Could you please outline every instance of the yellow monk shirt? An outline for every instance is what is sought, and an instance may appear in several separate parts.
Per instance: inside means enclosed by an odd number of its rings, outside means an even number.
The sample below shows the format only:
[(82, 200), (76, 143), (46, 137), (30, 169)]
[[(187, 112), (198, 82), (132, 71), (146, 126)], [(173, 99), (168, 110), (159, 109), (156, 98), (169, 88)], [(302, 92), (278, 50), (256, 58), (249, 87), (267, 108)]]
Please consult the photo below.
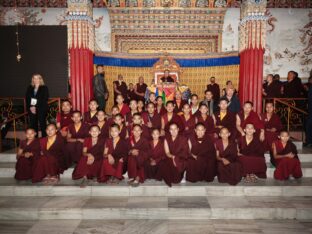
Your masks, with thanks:
[(220, 118), (222, 121), (224, 117), (225, 117), (227, 113), (224, 113), (220, 112)]
[(51, 146), (52, 146), (56, 139), (56, 136), (55, 136), (51, 138), (48, 138), (47, 145), (47, 149), (48, 151)]

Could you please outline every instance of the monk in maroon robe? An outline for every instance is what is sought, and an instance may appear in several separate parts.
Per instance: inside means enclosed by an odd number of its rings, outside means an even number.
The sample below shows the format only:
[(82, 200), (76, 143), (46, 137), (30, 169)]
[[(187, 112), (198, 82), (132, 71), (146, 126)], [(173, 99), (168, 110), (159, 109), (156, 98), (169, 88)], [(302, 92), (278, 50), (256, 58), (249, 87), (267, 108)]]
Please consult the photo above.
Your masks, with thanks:
[(149, 161), (149, 143), (146, 139), (142, 137), (142, 127), (139, 125), (134, 124), (132, 132), (133, 132), (133, 137), (130, 137), (129, 140), (130, 149), (128, 157), (128, 175), (129, 179), (128, 184), (134, 187), (137, 187), (140, 183), (144, 183), (145, 178), (144, 167), (145, 164), (148, 159)]
[(195, 117), (191, 114), (191, 110), (190, 105), (186, 103), (185, 105), (184, 103), (183, 110), (182, 108), (183, 113), (180, 117), (182, 121), (184, 126), (184, 130), (182, 133), (188, 140), (193, 134), (194, 136), (194, 130), (196, 122), (196, 121)]
[(266, 112), (260, 115), (262, 121), (263, 121), (265, 133), (265, 141), (264, 139), (265, 150), (267, 151), (271, 150), (272, 144), (272, 143), (278, 139), (279, 134), (283, 127), (280, 118), (277, 114), (274, 113), (274, 107), (272, 102), (267, 102), (265, 107), (266, 111)]
[(274, 162), (273, 162), (276, 167), (276, 168), (274, 172), (274, 178), (278, 180), (285, 180), (289, 179), (290, 175), (297, 179), (302, 177), (302, 173), (301, 166), (298, 156), (297, 150), (295, 145), (289, 140), (289, 136), (288, 132), (284, 131), (283, 130), (280, 134), (280, 139), (275, 141), (272, 145), (273, 151)]
[(113, 124), (110, 128), (111, 138), (107, 139), (105, 143), (104, 157), (100, 174), (98, 181), (101, 182), (115, 183), (119, 183), (119, 181), (123, 179), (123, 175), (126, 170), (124, 165), (126, 165), (127, 157), (129, 149), (128, 143), (123, 139), (119, 136), (120, 132), (120, 128), (118, 124)]
[(35, 138), (36, 134), (35, 130), (30, 128), (26, 130), (26, 140), (21, 141), (17, 152), (17, 157), (15, 179), (18, 180), (28, 180), (32, 178), (33, 170), (33, 165), (40, 155), (40, 144), (39, 139)]
[(108, 120), (106, 118), (105, 112), (103, 110), (99, 110), (96, 116), (98, 121), (97, 122), (97, 127), (98, 125), (100, 129), (100, 133), (99, 138), (104, 139), (104, 140), (108, 138), (109, 138), (109, 128), (110, 124)]
[(236, 139), (237, 130), (236, 129), (236, 115), (228, 110), (228, 100), (224, 98), (221, 98), (219, 101), (219, 106), (220, 110), (216, 112), (213, 116), (215, 123), (216, 129), (216, 133), (218, 134), (220, 133), (220, 129), (225, 128), (226, 128), (229, 130), (230, 134), (230, 139), (232, 140)]
[(161, 164), (162, 160), (166, 159), (166, 156), (164, 148), (164, 142), (160, 137), (160, 130), (156, 128), (151, 131), (152, 139), (150, 142), (150, 150), (148, 154), (150, 155), (149, 160), (146, 161), (145, 166), (145, 177), (148, 179), (156, 179), (156, 176), (158, 172), (159, 166)]
[(179, 135), (179, 129), (177, 123), (170, 123), (169, 129), (170, 135), (166, 136), (164, 142), (165, 150), (167, 158), (160, 163), (158, 173), (157, 171), (156, 179), (159, 180), (163, 179), (167, 185), (171, 187), (172, 183), (180, 183), (183, 178), (184, 170), (185, 172), (187, 160), (189, 156), (189, 148), (187, 140), (184, 136)]
[(57, 127), (53, 124), (48, 124), (46, 132), (48, 137), (40, 138), (40, 146), (41, 150), (40, 155), (36, 161), (33, 168), (32, 182), (34, 183), (43, 181), (46, 184), (54, 184), (58, 182), (60, 173), (62, 173), (62, 169), (60, 166), (61, 159), (64, 155), (64, 140), (61, 136), (57, 135)]
[(135, 89), (135, 94), (137, 95), (136, 99), (139, 100), (137, 101), (142, 100), (144, 104), (145, 100), (145, 94), (147, 87), (148, 86), (144, 83), (144, 79), (141, 75), (139, 78), (139, 82), (136, 84)]
[(89, 101), (89, 111), (85, 112), (83, 118), (84, 123), (86, 123), (90, 125), (93, 125), (97, 123), (97, 117), (96, 117), (98, 105), (97, 101), (94, 99), (93, 99)]
[(247, 124), (252, 124), (254, 127), (256, 131), (256, 136), (261, 140), (259, 141), (264, 141), (265, 137), (264, 129), (264, 125), (262, 121), (260, 119), (257, 113), (253, 111), (253, 103), (249, 101), (246, 101), (243, 106), (243, 110), (239, 112), (236, 116), (236, 127), (238, 131), (237, 137), (239, 138), (241, 136), (245, 136), (245, 134), (244, 130)]
[(151, 136), (149, 128), (145, 125), (144, 126), (143, 120), (140, 114), (139, 113), (135, 113), (137, 114), (134, 114), (132, 124), (127, 127), (128, 131), (128, 135), (131, 141), (132, 138), (133, 140), (133, 129), (135, 125), (139, 125), (141, 126), (142, 132), (141, 137), (149, 141), (150, 139), (151, 141)]
[(156, 129), (154, 128), (160, 129), (161, 127), (161, 116), (157, 113), (156, 113), (155, 109), (156, 109), (154, 104), (152, 103), (148, 103), (147, 106), (147, 112), (144, 112), (141, 114), (144, 125), (148, 127), (150, 135), (151, 135), (152, 129)]
[(216, 141), (215, 145), (217, 156), (218, 163), (217, 164), (217, 175), (219, 183), (227, 183), (231, 185), (235, 185), (241, 181), (243, 174), (243, 170), (242, 165), (239, 161), (237, 154), (237, 145), (235, 141), (230, 141), (230, 131), (226, 128), (222, 128), (220, 131), (220, 137), (222, 138)]
[(76, 166), (73, 172), (72, 176), (73, 180), (84, 178), (81, 183), (81, 187), (84, 187), (88, 185), (88, 179), (98, 178), (100, 171), (102, 163), (104, 148), (105, 140), (99, 137), (100, 133), (100, 128), (96, 125), (92, 125), (90, 129), (89, 133), (91, 137), (86, 138), (83, 144), (83, 155)]
[(197, 123), (195, 129), (195, 134), (188, 140), (190, 149), (191, 157), (188, 158), (186, 169), (186, 180), (192, 182), (206, 181), (209, 182), (213, 181), (216, 175), (216, 153), (214, 145), (211, 139), (205, 133), (205, 126), (201, 123)]
[(262, 142), (255, 135), (256, 130), (253, 125), (249, 123), (246, 126), (244, 130), (246, 135), (240, 138), (238, 143), (239, 149), (239, 159), (243, 166), (243, 174), (246, 182), (257, 182), (257, 177), (262, 178), (266, 178), (266, 170), (267, 168), (264, 155), (264, 146)]
[(129, 106), (130, 110), (130, 112), (128, 112), (125, 116), (125, 121), (127, 127), (129, 125), (132, 124), (132, 119), (134, 114), (137, 113), (138, 113), (138, 108), (137, 101), (135, 100), (130, 100)]
[(124, 103), (124, 99), (122, 95), (117, 95), (116, 99), (117, 105), (119, 109), (119, 113), (123, 116), (125, 117), (130, 111), (130, 109), (127, 104)]
[(161, 116), (163, 116), (167, 111), (165, 107), (164, 108), (163, 100), (161, 96), (158, 96), (156, 99), (156, 108), (155, 112)]
[(174, 113), (181, 114), (182, 114), (182, 109), (185, 103), (188, 103), (182, 99), (182, 93), (180, 91), (176, 91), (174, 101)]
[(88, 137), (89, 135), (89, 125), (81, 121), (81, 113), (78, 111), (74, 111), (72, 117), (74, 123), (70, 125), (69, 124), (67, 138), (66, 151), (66, 155), (64, 164), (63, 166), (65, 170), (73, 164), (71, 163), (75, 163), (79, 162), (80, 158), (81, 158), (82, 154), (84, 139)]
[(61, 108), (61, 112), (59, 113), (57, 113), (56, 120), (56, 124), (59, 131), (62, 136), (65, 137), (67, 136), (67, 130), (69, 125), (73, 123), (72, 118), (71, 120), (72, 115), (72, 111), (71, 109), (72, 107), (70, 101), (66, 100), (62, 102)]
[(127, 89), (128, 91), (126, 83), (123, 81), (123, 77), (120, 73), (118, 76), (118, 80), (113, 82), (114, 93), (114, 97), (115, 103), (116, 105), (117, 103), (116, 99), (118, 95), (122, 95), (124, 99), (125, 98), (127, 97)]
[(182, 121), (180, 116), (175, 113), (174, 112), (174, 102), (170, 101), (169, 100), (166, 104), (166, 107), (167, 113), (166, 113), (162, 116), (161, 125), (161, 132), (162, 136), (171, 134), (169, 132), (169, 127), (172, 123), (176, 123), (178, 126), (180, 133), (183, 133), (184, 129), (184, 125)]
[(118, 125), (119, 126), (120, 134), (119, 132), (119, 137), (123, 139), (127, 139), (129, 137), (128, 130), (128, 129), (124, 122), (124, 117), (120, 114), (116, 114), (114, 117), (114, 123)]
[(194, 117), (200, 114), (199, 109), (200, 105), (198, 95), (196, 94), (192, 94), (191, 97), (191, 101), (190, 105), (192, 117), (193, 115)]
[(216, 130), (214, 125), (214, 121), (212, 117), (209, 115), (208, 114), (208, 108), (205, 104), (201, 104), (199, 110), (200, 112), (201, 113), (196, 116), (196, 123), (202, 123), (205, 127), (206, 131), (206, 135), (208, 135), (212, 140), (214, 142), (218, 139), (218, 135), (216, 134)]
[(125, 102), (128, 104), (130, 104), (131, 99), (132, 100), (136, 100), (136, 96), (133, 83), (129, 83), (129, 84), (127, 92), (127, 97), (125, 97)]

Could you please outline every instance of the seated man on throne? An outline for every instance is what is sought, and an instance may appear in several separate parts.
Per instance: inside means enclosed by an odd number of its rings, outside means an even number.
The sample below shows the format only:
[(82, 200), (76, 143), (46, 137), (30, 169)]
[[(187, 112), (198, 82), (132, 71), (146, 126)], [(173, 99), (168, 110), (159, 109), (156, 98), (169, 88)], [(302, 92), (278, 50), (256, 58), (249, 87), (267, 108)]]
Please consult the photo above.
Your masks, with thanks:
[(175, 82), (173, 78), (170, 76), (169, 75), (169, 70), (168, 69), (164, 71), (164, 76), (159, 79), (163, 82), (172, 83), (174, 83)]

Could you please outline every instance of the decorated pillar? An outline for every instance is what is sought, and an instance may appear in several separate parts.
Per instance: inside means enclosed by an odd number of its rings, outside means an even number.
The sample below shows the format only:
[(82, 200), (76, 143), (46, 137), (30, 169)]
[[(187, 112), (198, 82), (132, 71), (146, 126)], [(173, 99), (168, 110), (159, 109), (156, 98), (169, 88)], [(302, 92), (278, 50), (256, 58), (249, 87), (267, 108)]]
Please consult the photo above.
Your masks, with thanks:
[(239, 43), (240, 65), (239, 90), (239, 97), (241, 102), (249, 101), (253, 101), (255, 111), (260, 112), (262, 111), (262, 93), (263, 71), (263, 60), (265, 44), (266, 24), (267, 17), (265, 15), (267, 0), (244, 0), (241, 6), (240, 22), (239, 29)]
[(71, 95), (73, 108), (85, 112), (88, 108), (88, 101), (93, 97), (92, 90), (93, 64), (94, 38), (93, 9), (90, 0), (68, 0), (67, 17), (68, 43), (69, 52), (70, 70)]

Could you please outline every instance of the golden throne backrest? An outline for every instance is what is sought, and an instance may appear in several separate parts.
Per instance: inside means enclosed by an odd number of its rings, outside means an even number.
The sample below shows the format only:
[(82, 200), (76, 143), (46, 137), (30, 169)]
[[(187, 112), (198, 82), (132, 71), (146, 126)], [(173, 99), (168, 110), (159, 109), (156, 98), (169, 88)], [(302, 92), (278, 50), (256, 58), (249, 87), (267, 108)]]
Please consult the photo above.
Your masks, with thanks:
[(175, 82), (179, 81), (179, 75), (181, 71), (180, 66), (173, 58), (168, 56), (163, 56), (165, 57), (161, 57), (153, 66), (152, 71), (154, 75), (155, 83), (155, 84), (159, 83), (161, 77), (162, 78), (164, 76), (164, 72), (165, 70), (169, 70), (169, 74), (175, 81)]

